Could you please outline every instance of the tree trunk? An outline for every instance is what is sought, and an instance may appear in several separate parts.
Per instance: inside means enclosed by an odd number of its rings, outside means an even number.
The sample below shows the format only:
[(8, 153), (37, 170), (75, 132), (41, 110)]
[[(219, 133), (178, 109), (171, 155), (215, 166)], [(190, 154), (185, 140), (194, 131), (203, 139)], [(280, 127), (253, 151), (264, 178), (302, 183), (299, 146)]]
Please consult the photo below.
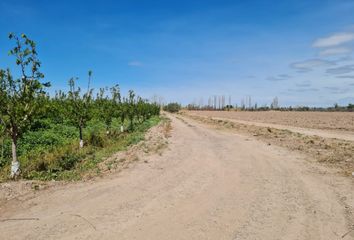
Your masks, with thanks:
[(12, 157), (11, 172), (10, 177), (12, 178), (16, 178), (20, 173), (20, 164), (17, 158), (17, 135), (15, 132), (12, 136)]
[(79, 129), (80, 141), (80, 145), (79, 143), (80, 148), (83, 148), (84, 144), (83, 140), (82, 127), (82, 126), (80, 126)]

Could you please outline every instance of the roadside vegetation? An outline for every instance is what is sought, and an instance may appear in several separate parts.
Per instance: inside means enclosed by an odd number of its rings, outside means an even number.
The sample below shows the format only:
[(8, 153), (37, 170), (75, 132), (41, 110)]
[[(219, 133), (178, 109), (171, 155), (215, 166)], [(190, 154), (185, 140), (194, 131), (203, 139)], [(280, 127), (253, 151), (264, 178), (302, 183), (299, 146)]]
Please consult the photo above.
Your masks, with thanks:
[(41, 63), (38, 58), (35, 42), (23, 34), (19, 36), (11, 33), (8, 38), (14, 42), (15, 47), (9, 51), (9, 55), (13, 56), (18, 67), (18, 73), (8, 69), (0, 69), (0, 182), (11, 178), (40, 179), (44, 180), (57, 179), (79, 179), (86, 171), (94, 171), (98, 163), (105, 157), (143, 139), (144, 133), (152, 126), (159, 122), (160, 107), (138, 96), (130, 90), (127, 97), (122, 96), (118, 85), (108, 88), (102, 88), (97, 91), (90, 87), (93, 76), (92, 71), (88, 71), (88, 79), (87, 88), (83, 89), (77, 85), (78, 78), (70, 78), (69, 83), (69, 89), (57, 91), (54, 96), (49, 95), (48, 90), (50, 83), (44, 81), (44, 75), (40, 71)]
[(167, 104), (167, 105), (163, 107), (163, 110), (171, 113), (176, 113), (180, 111), (181, 109), (181, 105), (177, 103), (171, 103)]

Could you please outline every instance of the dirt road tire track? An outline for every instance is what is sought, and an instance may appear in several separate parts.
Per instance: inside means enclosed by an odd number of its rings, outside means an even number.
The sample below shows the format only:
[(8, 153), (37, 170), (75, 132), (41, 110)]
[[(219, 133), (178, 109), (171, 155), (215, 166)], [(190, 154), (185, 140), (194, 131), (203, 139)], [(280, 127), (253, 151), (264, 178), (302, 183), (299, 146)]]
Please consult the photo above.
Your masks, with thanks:
[[(325, 168), (305, 160), (303, 156), (239, 135), (214, 130), (186, 118), (181, 119), (171, 116), (173, 129), (169, 147), (162, 156), (151, 156), (146, 163), (137, 164), (133, 167), (115, 175), (92, 182), (74, 184), (57, 189), (44, 191), (35, 198), (24, 202), (10, 203), (1, 214), (1, 219), (36, 217), (39, 221), (14, 221), (0, 222), (0, 239), (187, 239), (326, 239), (330, 240), (339, 239), (352, 228), (353, 187), (350, 179), (335, 175)], [(354, 239), (353, 233), (349, 233), (344, 239)]]

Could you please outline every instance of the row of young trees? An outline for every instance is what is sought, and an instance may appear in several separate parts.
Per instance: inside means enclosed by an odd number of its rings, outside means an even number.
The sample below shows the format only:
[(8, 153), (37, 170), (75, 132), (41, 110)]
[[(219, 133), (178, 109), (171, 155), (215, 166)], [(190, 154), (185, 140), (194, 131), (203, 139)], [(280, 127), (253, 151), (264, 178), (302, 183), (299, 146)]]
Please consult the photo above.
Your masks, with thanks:
[(151, 103), (135, 95), (134, 91), (129, 91), (127, 98), (122, 96), (118, 85), (110, 88), (101, 88), (95, 96), (94, 91), (90, 86), (92, 78), (92, 71), (88, 71), (88, 85), (85, 91), (76, 85), (77, 78), (71, 78), (69, 82), (69, 91), (57, 91), (54, 97), (50, 96), (46, 90), (50, 87), (50, 83), (43, 81), (45, 75), (40, 72), (41, 63), (38, 58), (35, 42), (30, 39), (23, 33), (20, 37), (10, 32), (9, 39), (14, 41), (15, 45), (9, 52), (10, 55), (15, 57), (16, 65), (19, 66), (20, 72), (17, 78), (9, 68), (5, 69), (0, 69), (0, 141), (6, 137), (10, 138), (12, 143), (12, 152), (11, 177), (14, 178), (20, 174), (20, 165), (17, 156), (17, 144), (19, 139), (32, 127), (35, 120), (47, 118), (59, 124), (69, 123), (77, 127), (79, 134), (79, 147), (84, 148), (83, 131), (88, 121), (95, 117), (101, 119), (106, 125), (108, 135), (111, 128), (112, 119), (116, 118), (120, 119), (122, 124), (120, 131), (124, 132), (123, 123), (129, 120), (129, 126), (127, 130), (133, 130), (135, 125), (143, 122), (154, 115), (158, 115), (160, 110), (159, 106)]

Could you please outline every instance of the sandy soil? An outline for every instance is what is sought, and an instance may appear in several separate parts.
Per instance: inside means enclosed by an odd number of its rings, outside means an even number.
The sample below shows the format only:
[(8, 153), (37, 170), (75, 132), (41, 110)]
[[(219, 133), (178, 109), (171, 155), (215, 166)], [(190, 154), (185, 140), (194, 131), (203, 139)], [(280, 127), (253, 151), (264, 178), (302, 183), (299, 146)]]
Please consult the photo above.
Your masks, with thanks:
[(268, 112), (256, 112), (212, 111), (189, 111), (186, 113), (197, 116), (211, 117), (215, 119), (227, 119), (237, 123), (246, 124), (264, 127), (268, 127), (290, 131), (308, 135), (318, 136), (326, 138), (336, 138), (350, 141), (354, 141), (354, 113), (342, 112), (278, 112), (274, 111)]
[(306, 157), (252, 138), (213, 129), (189, 119), (171, 117), (173, 130), (169, 143), (169, 149), (162, 154), (154, 154), (145, 157), (144, 161), (116, 174), (93, 181), (67, 185), (59, 188), (42, 190), (35, 198), (24, 200), (12, 200), (0, 209), (0, 239), (193, 239), (329, 239), (354, 239), (352, 210), (354, 206), (353, 183), (351, 179), (334, 174), (331, 170), (306, 160)]

